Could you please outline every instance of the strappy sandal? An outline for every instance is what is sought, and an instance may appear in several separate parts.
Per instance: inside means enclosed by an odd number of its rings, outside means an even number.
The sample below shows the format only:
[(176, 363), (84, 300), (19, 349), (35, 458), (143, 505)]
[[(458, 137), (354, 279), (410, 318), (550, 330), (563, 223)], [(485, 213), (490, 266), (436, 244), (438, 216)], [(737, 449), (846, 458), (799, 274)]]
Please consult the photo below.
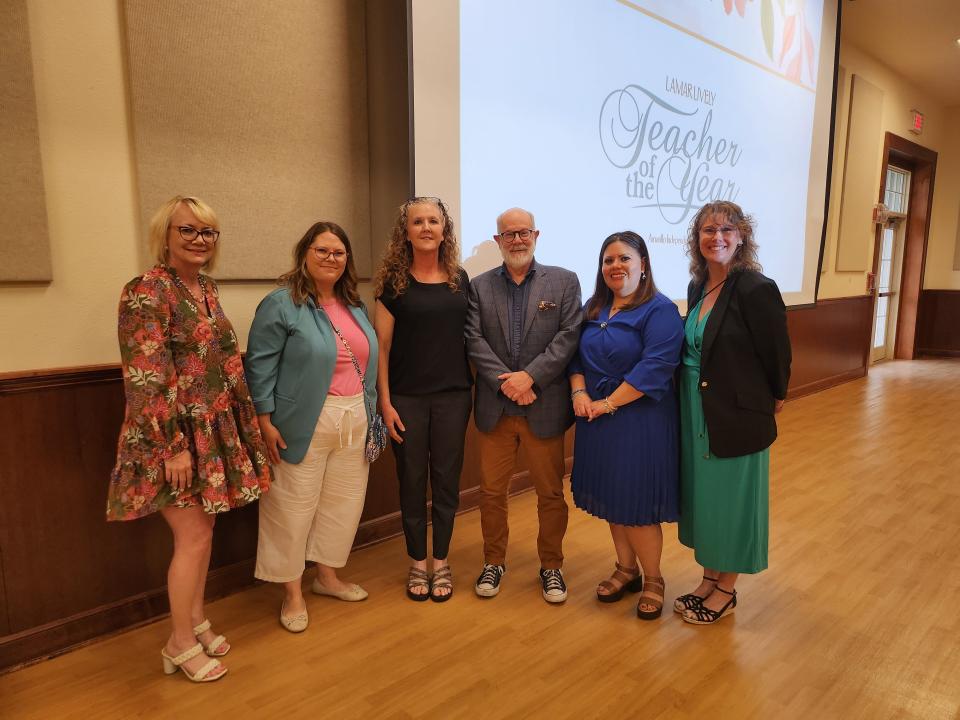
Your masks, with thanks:
[[(601, 581), (598, 585), (597, 598), (601, 603), (612, 603), (621, 600), (627, 591), (634, 593), (640, 592), (643, 586), (640, 568), (627, 568), (616, 562), (614, 572), (609, 579)], [(600, 588), (607, 590), (607, 594), (599, 592)]]
[[(430, 596), (430, 578), (426, 571), (410, 566), (408, 573), (408, 579), (406, 589), (406, 593), (409, 598), (414, 601), (420, 602), (428, 600)], [(413, 592), (413, 588), (425, 588), (426, 591), (422, 593)]]
[(736, 590), (730, 591), (724, 590), (718, 586), (714, 589), (731, 597), (724, 606), (718, 611), (708, 608), (701, 604), (694, 608), (686, 610), (682, 615), (682, 619), (686, 622), (693, 624), (700, 625), (712, 624), (718, 621), (723, 617), (734, 613), (737, 603), (737, 595)]
[[(683, 613), (685, 610), (692, 609), (700, 605), (705, 598), (693, 593), (687, 593), (676, 598), (674, 604), (674, 612)], [(703, 580), (716, 584), (720, 578), (713, 578), (703, 575)]]
[[(226, 655), (229, 651), (230, 647), (223, 635), (217, 635), (213, 640), (206, 644), (201, 643), (206, 654), (211, 657), (221, 657)], [(199, 625), (193, 628), (194, 635), (197, 636), (211, 629), (211, 624), (209, 619), (205, 619)], [(224, 645), (228, 646), (221, 652), (217, 652)]]
[[(452, 597), (453, 593), (452, 570), (448, 564), (442, 567), (434, 570), (432, 582), (430, 589), (430, 599), (435, 602), (446, 602)], [(448, 593), (439, 595), (434, 591), (438, 588), (445, 588), (450, 589)]]
[[(643, 588), (637, 606), (637, 617), (644, 620), (654, 620), (661, 616), (663, 605), (665, 586), (665, 582), (662, 576), (659, 577), (647, 576), (643, 584)], [(642, 605), (654, 606), (655, 610), (649, 611), (640, 609)]]
[[(192, 675), (183, 664), (193, 658), (204, 653), (203, 645), (198, 642), (197, 644), (175, 657), (171, 657), (164, 647), (161, 652), (164, 673), (168, 675), (175, 674), (179, 668), (191, 681), (199, 683), (210, 682), (220, 679), (227, 673), (227, 669), (217, 659), (211, 659)], [(213, 675), (209, 674), (218, 667), (223, 667), (223, 672)]]

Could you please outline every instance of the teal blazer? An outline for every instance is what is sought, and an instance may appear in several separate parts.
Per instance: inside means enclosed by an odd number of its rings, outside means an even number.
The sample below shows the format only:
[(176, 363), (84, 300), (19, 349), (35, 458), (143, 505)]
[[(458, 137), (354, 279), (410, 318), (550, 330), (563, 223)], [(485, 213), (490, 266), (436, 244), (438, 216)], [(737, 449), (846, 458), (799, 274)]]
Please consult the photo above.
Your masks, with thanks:
[[(340, 340), (334, 332), (326, 314), (318, 309), (312, 298), (299, 307), (293, 301), (287, 288), (280, 288), (267, 295), (258, 305), (249, 335), (245, 366), (247, 380), (257, 414), (271, 414), (271, 421), (288, 445), (286, 449), (280, 449), (281, 459), (291, 463), (300, 463), (306, 454), (332, 380)], [(349, 307), (351, 312), (367, 338), (369, 345), (369, 358), (364, 374), (364, 391), (368, 424), (372, 420), (370, 413), (377, 403), (376, 387), (378, 346), (375, 332), (362, 307)]]

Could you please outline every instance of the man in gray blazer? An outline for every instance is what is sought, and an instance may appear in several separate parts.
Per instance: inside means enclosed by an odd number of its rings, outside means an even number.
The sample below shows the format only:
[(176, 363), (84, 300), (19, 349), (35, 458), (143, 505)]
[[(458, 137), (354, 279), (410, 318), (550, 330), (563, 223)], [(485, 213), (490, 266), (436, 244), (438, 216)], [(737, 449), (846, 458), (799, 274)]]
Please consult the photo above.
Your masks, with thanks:
[(493, 597), (500, 591), (508, 539), (507, 494), (518, 451), (522, 446), (538, 499), (540, 577), (545, 601), (564, 602), (568, 593), (560, 570), (563, 561), (562, 544), (568, 513), (562, 483), (564, 468), (563, 437), (574, 420), (566, 368), (578, 346), (582, 317), (580, 287), (576, 275), (566, 269), (535, 263), (534, 252), (539, 234), (532, 213), (514, 207), (498, 216), (496, 240), (504, 260), (504, 264), (471, 280), (466, 335), (468, 354), (477, 371), (475, 421), (478, 428), (481, 477), (480, 511), (484, 545), (484, 566), (474, 589), (482, 597)]

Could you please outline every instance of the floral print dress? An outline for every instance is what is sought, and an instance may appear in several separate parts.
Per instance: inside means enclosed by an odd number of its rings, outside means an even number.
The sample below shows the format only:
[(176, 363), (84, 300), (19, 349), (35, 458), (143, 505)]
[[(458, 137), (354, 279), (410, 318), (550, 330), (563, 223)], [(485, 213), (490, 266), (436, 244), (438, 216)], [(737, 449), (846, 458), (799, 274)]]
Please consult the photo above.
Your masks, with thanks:
[[(159, 265), (125, 285), (120, 302), (118, 328), (127, 411), (120, 431), (116, 464), (112, 472), (107, 502), (107, 520), (131, 520), (168, 506), (179, 507), (201, 506), (206, 513), (221, 513), (258, 499), (270, 487), (271, 471), (243, 371), (237, 338), (219, 303), (217, 287), (212, 278), (200, 276), (207, 298), (208, 318), (172, 268)], [(191, 484), (179, 492), (166, 482), (163, 462), (188, 449), (195, 465)]]

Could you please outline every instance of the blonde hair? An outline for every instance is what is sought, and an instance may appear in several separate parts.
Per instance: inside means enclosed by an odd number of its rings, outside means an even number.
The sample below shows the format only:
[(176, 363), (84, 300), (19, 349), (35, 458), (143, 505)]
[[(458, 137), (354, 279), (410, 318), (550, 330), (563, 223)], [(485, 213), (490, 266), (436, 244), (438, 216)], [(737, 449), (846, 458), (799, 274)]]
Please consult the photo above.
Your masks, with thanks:
[[(168, 254), (167, 237), (169, 232), (171, 219), (177, 208), (182, 202), (200, 222), (209, 226), (218, 231), (220, 227), (216, 214), (210, 206), (198, 198), (191, 196), (183, 196), (177, 195), (166, 202), (155, 212), (149, 224), (148, 243), (150, 254), (157, 263), (165, 265), (168, 261)], [(219, 241), (212, 246), (210, 257), (204, 268), (208, 272), (213, 269), (219, 252)]]
[(445, 205), (439, 198), (429, 197), (413, 197), (400, 206), (389, 242), (383, 253), (381, 264), (375, 278), (375, 296), (379, 297), (383, 294), (385, 285), (390, 284), (394, 293), (398, 296), (403, 294), (407, 288), (410, 268), (413, 256), (413, 250), (407, 236), (407, 226), (408, 212), (411, 206), (422, 204), (434, 205), (439, 209), (443, 222), (443, 241), (439, 247), (438, 263), (447, 275), (447, 284), (451, 292), (459, 292), (458, 276), (460, 257), (460, 247), (454, 231), (454, 225)]

